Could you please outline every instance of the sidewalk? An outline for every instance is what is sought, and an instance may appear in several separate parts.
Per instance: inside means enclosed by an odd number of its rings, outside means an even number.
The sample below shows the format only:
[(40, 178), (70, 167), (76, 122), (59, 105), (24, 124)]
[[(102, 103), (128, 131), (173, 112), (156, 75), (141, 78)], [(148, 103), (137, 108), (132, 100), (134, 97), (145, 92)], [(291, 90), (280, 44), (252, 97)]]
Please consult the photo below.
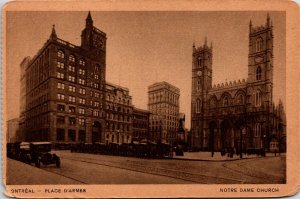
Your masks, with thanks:
[(55, 173), (49, 172), (35, 167), (34, 164), (30, 165), (26, 164), (22, 162), (7, 158), (7, 163), (6, 184), (9, 185), (33, 185), (54, 184), (78, 184), (80, 183), (76, 181), (57, 174)]
[[(238, 155), (234, 155), (233, 158), (227, 157), (227, 153), (225, 156), (221, 156), (221, 153), (219, 152), (214, 152), (214, 156), (212, 158), (211, 153), (212, 152), (184, 152), (184, 156), (176, 156), (174, 152), (173, 160), (174, 159), (190, 160), (201, 161), (226, 161), (239, 160), (240, 158), (240, 156)], [(243, 159), (264, 158), (261, 156), (253, 155), (249, 155), (243, 154)], [(266, 153), (266, 157), (275, 157), (275, 154), (273, 153)], [(281, 153), (280, 156), (285, 156), (285, 153)], [(278, 157), (278, 154), (277, 155)]]

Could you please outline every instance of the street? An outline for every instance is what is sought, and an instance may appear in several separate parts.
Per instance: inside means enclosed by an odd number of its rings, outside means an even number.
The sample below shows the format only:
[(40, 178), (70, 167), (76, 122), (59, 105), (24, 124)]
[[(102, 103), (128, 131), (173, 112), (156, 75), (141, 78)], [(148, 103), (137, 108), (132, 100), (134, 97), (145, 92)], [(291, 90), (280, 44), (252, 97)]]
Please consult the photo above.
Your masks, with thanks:
[(43, 166), (39, 169), (33, 165), (28, 165), (14, 160), (8, 159), (7, 177), (7, 184), (78, 184), (82, 183), (87, 184), (181, 184), (185, 183), (218, 184), (272, 184), (285, 183), (286, 179), (285, 174), (286, 163), (285, 156), (258, 158), (252, 158), (240, 160), (224, 161), (199, 161), (175, 159), (146, 159), (130, 157), (111, 156), (95, 154), (73, 153), (69, 151), (55, 151), (55, 153), (61, 157), (61, 168), (57, 168), (53, 165)]

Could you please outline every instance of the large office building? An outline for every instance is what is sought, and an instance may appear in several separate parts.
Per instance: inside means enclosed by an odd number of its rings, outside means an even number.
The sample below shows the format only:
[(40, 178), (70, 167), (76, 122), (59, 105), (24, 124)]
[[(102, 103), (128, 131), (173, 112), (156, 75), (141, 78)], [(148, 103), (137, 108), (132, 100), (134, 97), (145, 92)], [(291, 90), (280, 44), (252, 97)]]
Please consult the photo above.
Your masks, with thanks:
[(152, 113), (150, 117), (150, 138), (155, 141), (166, 142), (172, 144), (176, 140), (179, 124), (179, 104), (180, 90), (176, 87), (166, 82), (160, 82), (152, 84), (148, 88), (148, 110)]
[[(225, 148), (246, 149), (260, 149), (264, 148), (268, 150), (278, 143), (282, 143), (285, 135), (283, 115), (278, 115), (273, 100), (273, 72), (274, 68), (273, 55), (273, 26), (270, 18), (268, 15), (266, 22), (263, 26), (254, 27), (250, 20), (249, 29), (248, 80), (241, 80), (219, 84), (212, 86), (212, 80), (213, 70), (212, 66), (213, 54), (212, 46), (208, 46), (206, 40), (203, 46), (193, 46), (192, 60), (192, 80), (191, 121), (192, 143), (193, 147), (205, 150), (217, 151)], [(272, 146), (269, 145), (272, 141)]]
[(93, 26), (93, 21), (90, 12), (86, 19), (86, 24), (81, 34), (81, 46), (76, 46), (59, 38), (56, 33), (54, 25), (49, 38), (35, 56), (26, 65), (25, 73), (26, 81), (26, 92), (25, 127), (26, 139), (30, 141), (34, 140), (43, 141), (51, 141), (55, 143), (68, 142), (104, 142), (106, 96), (105, 97), (106, 83), (105, 79), (106, 63), (106, 34), (100, 30)]

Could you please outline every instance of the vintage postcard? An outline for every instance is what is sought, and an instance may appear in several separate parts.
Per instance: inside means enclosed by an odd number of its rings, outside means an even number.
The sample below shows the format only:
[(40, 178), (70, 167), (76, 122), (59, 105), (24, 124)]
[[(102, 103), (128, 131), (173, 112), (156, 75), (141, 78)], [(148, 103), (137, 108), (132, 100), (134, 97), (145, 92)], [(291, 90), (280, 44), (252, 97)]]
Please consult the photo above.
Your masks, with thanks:
[(298, 192), (299, 182), (299, 88), (299, 6), (291, 1), (179, 1), (20, 1), (8, 2), (3, 8), (3, 52), (3, 115), (2, 137), (3, 141), (3, 181), (7, 196), (25, 198), (41, 197), (48, 198), (156, 198), (199, 197), (270, 197), (289, 196)]

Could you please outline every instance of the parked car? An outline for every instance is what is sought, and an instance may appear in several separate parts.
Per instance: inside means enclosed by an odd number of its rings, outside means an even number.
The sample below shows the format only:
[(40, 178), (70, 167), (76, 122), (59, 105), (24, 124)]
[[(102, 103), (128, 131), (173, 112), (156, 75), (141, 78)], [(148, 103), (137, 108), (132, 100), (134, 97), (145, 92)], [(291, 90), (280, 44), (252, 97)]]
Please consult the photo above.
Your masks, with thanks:
[(29, 163), (30, 165), (31, 161), (30, 148), (30, 143), (28, 142), (21, 142), (19, 145), (19, 149), (18, 160), (19, 160), (25, 163)]
[(51, 142), (31, 142), (30, 144), (31, 162), (35, 163), (36, 167), (40, 167), (41, 162), (43, 165), (56, 164), (56, 167), (60, 167), (61, 162), (59, 157), (55, 154), (50, 153), (52, 144)]

